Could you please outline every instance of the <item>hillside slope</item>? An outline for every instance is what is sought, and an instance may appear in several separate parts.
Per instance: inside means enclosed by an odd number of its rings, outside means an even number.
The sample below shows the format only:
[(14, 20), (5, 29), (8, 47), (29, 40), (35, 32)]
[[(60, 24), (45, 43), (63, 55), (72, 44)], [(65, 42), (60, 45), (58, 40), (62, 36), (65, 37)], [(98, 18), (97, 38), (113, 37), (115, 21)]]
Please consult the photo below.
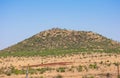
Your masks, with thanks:
[[(39, 33), (21, 42), (20, 42), (17, 44), (7, 48), (1, 51), (2, 54), (6, 53), (8, 55), (23, 55), (27, 54), (36, 55), (41, 54), (39, 55), (44, 55), (48, 54), (49, 55), (63, 53), (63, 54), (69, 52), (120, 52), (120, 43), (117, 42), (107, 38), (99, 34), (94, 33), (90, 31), (78, 31), (62, 29), (56, 28), (52, 28), (54, 29), (47, 30)], [(47, 54), (44, 54), (45, 53)]]

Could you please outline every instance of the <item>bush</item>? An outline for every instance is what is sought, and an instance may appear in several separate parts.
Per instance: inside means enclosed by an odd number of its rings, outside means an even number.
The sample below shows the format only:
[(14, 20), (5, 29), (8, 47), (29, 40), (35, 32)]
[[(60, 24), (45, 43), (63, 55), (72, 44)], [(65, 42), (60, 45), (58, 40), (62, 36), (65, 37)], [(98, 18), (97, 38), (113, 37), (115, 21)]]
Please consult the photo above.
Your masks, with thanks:
[(52, 77), (55, 78), (64, 78), (60, 75), (56, 75), (58, 76)]
[(46, 67), (48, 68), (41, 68), (36, 70), (40, 72), (40, 74), (46, 73), (44, 72), (49, 71), (53, 69)]
[(58, 68), (56, 71), (59, 72), (65, 72), (65, 68), (63, 67)]
[(81, 65), (78, 67), (77, 66), (77, 71), (80, 72), (84, 69), (83, 68)]
[(97, 69), (98, 67), (96, 63), (92, 64), (91, 65), (90, 63), (89, 68), (93, 69)]
[(8, 76), (11, 76), (11, 72), (9, 71), (8, 71), (4, 73)]

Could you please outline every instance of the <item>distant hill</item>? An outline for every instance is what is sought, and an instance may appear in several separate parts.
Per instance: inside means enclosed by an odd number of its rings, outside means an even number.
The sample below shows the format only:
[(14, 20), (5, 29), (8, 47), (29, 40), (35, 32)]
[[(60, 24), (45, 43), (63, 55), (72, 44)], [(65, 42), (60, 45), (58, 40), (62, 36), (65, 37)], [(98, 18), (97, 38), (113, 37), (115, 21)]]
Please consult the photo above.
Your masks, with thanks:
[(115, 52), (119, 53), (120, 51), (120, 43), (117, 42), (107, 38), (99, 34), (91, 32), (92, 31), (81, 31), (69, 30), (57, 28), (52, 28), (52, 29), (44, 31), (41, 32), (27, 39), (3, 50), (0, 53), (1, 57), (2, 55), (6, 56), (10, 55), (17, 56), (23, 56), (40, 55), (56, 55), (70, 53), (87, 52)]

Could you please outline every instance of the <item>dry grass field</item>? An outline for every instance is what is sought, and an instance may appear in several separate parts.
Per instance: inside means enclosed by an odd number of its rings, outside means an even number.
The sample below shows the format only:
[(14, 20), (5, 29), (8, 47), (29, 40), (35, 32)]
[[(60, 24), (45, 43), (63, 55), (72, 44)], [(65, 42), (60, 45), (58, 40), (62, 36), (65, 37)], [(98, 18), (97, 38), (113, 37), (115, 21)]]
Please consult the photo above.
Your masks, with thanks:
[(26, 76), (26, 70), (28, 65), (28, 78), (117, 78), (118, 69), (117, 68), (117, 64), (120, 63), (120, 54), (106, 53), (82, 53), (80, 54), (69, 55), (59, 56), (54, 56), (42, 57), (38, 56), (24, 57), (1, 57), (0, 60), (0, 78), (25, 78)]

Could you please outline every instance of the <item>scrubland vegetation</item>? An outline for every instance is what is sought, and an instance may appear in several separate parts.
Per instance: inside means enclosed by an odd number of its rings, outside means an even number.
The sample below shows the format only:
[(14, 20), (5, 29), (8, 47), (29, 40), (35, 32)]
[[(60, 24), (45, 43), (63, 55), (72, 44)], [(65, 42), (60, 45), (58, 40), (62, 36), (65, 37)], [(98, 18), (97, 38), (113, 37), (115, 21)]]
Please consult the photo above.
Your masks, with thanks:
[[(106, 78), (108, 75), (108, 77), (117, 78), (117, 74), (118, 74), (117, 70), (117, 65), (119, 65), (120, 61), (120, 54), (106, 53), (82, 53), (80, 54), (74, 54), (62, 56), (54, 56), (45, 57), (47, 56), (42, 57), (38, 56), (22, 57), (1, 57), (0, 60), (0, 77), (6, 78), (7, 77), (14, 78), (14, 76), (18, 76), (18, 78), (25, 78), (27, 67), (23, 67), (25, 66), (28, 66), (29, 76), (31, 78)], [(71, 62), (71, 63), (64, 65), (52, 65), (44, 66), (44, 64), (48, 64), (62, 62), (69, 62), (67, 61)], [(39, 64), (43, 64), (43, 66), (38, 66), (40, 65), (33, 67), (29, 67), (32, 65), (36, 65)]]
[[(29, 78), (120, 78), (118, 73), (120, 69), (119, 67), (120, 61), (120, 43), (107, 38), (99, 34), (91, 32), (92, 31), (78, 31), (62, 29), (56, 28), (52, 28), (54, 29), (47, 30), (39, 33), (25, 40), (5, 49), (0, 51), (0, 78), (25, 78), (26, 74), (26, 70), (28, 69), (28, 74)], [(69, 64), (60, 64), (60, 62), (69, 62)]]
[(5, 56), (3, 57), (10, 56), (37, 56), (35, 55), (43, 56), (47, 56), (51, 55), (55, 56), (58, 55), (73, 54), (84, 52), (97, 52), (114, 53), (120, 53), (120, 43), (111, 39), (109, 39), (99, 34), (91, 32), (92, 31), (78, 31), (62, 29), (56, 28), (52, 28), (54, 29), (47, 30), (39, 33), (23, 41), (16, 44), (1, 51), (0, 52), (0, 56)]

